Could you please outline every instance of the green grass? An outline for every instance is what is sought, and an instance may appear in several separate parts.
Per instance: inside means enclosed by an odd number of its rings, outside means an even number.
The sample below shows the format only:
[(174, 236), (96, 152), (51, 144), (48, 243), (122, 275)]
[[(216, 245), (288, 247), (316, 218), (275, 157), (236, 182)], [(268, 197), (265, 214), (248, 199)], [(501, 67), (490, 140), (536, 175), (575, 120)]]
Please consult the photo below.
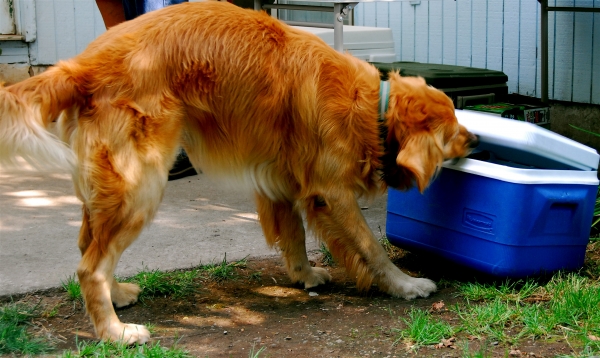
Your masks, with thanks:
[(465, 283), (458, 286), (458, 291), (461, 296), (469, 300), (479, 301), (480, 300), (487, 300), (499, 298), (505, 300), (518, 302), (531, 296), (539, 290), (539, 286), (534, 280), (520, 281), (511, 281), (507, 280), (499, 284), (489, 284), (469, 283)]
[(594, 212), (593, 211), (594, 218), (591, 227), (597, 229), (600, 227), (600, 190), (599, 188), (597, 195), (595, 203)]
[(408, 318), (400, 318), (406, 326), (406, 329), (392, 329), (392, 332), (396, 333), (398, 338), (395, 340), (394, 345), (401, 341), (404, 341), (415, 348), (422, 346), (435, 344), (440, 342), (443, 339), (448, 339), (453, 335), (454, 331), (453, 327), (449, 324), (441, 320), (433, 318), (429, 312), (419, 309), (413, 308), (408, 314)]
[(206, 278), (216, 281), (222, 281), (230, 279), (237, 279), (236, 268), (243, 268), (247, 266), (247, 260), (245, 259), (240, 260), (228, 263), (227, 264), (226, 257), (218, 264), (212, 264), (204, 265), (200, 266), (199, 270), (204, 274)]
[(262, 352), (263, 352), (267, 349), (265, 348), (267, 347), (263, 346), (257, 351), (255, 351), (255, 344), (253, 344), (250, 352), (249, 353), (249, 358), (258, 358)]
[[(121, 280), (117, 278), (114, 278), (120, 281), (136, 283), (142, 288), (139, 298), (140, 301), (153, 297), (162, 296), (171, 296), (178, 298), (194, 293), (198, 285), (195, 280), (199, 275), (199, 270), (179, 271), (165, 272), (157, 270), (152, 270), (144, 269), (132, 277)], [(61, 281), (61, 286), (66, 291), (68, 300), (79, 302), (83, 302), (82, 294), (80, 284), (75, 279), (75, 275), (68, 277), (65, 281)]]
[(335, 266), (335, 260), (332, 255), (325, 243), (321, 242), (320, 244), (319, 251), (322, 254), (321, 261), (324, 265), (331, 266)]
[[(449, 337), (455, 337), (456, 341), (450, 344), (464, 357), (489, 357), (497, 355), (499, 351), (518, 347), (521, 342), (535, 340), (541, 347), (545, 342), (564, 341), (573, 351), (573, 357), (583, 357), (600, 356), (600, 277), (576, 273), (556, 273), (547, 283), (533, 279), (514, 281), (510, 280), (495, 284), (486, 283), (452, 282), (452, 286), (456, 289), (458, 301), (449, 306), (447, 312), (439, 316), (423, 309), (414, 308), (399, 318), (397, 328), (390, 329), (396, 336), (394, 344), (401, 342), (414, 350), (448, 341)], [(476, 345), (470, 342), (475, 339)]]
[(76, 274), (68, 276), (65, 281), (61, 280), (61, 287), (65, 290), (67, 294), (67, 298), (72, 301), (79, 302), (83, 302), (82, 292), (81, 291), (81, 287), (79, 283), (76, 279)]
[(261, 281), (262, 279), (262, 272), (258, 271), (257, 271), (255, 272), (254, 272), (249, 275), (249, 279), (255, 281)]
[(515, 344), (521, 339), (565, 339), (575, 350), (579, 349), (581, 354), (585, 355), (591, 352), (595, 354), (600, 353), (600, 342), (595, 338), (600, 336), (600, 281), (596, 278), (592, 278), (573, 273), (559, 273), (543, 286), (532, 280), (501, 284), (497, 287), (492, 285), (467, 283), (458, 285), (459, 296), (464, 297), (467, 302), (450, 307), (460, 320), (457, 330), (488, 340), (493, 340), (508, 345)]
[[(220, 281), (236, 278), (236, 268), (246, 267), (247, 263), (246, 259), (227, 263), (226, 257), (218, 264), (214, 264), (202, 265), (198, 268), (187, 270), (180, 270), (167, 272), (158, 270), (150, 270), (145, 268), (135, 275), (131, 277), (123, 279), (114, 278), (120, 281), (135, 283), (139, 285), (142, 289), (139, 298), (141, 302), (148, 298), (164, 296), (171, 296), (175, 298), (179, 298), (187, 296), (194, 293), (200, 285), (199, 279), (202, 277), (213, 280)], [(61, 281), (61, 286), (66, 291), (68, 300), (82, 302), (83, 300), (80, 286), (74, 274)], [(251, 277), (255, 279), (260, 279), (260, 273), (256, 273)]]
[(124, 281), (138, 284), (143, 289), (138, 298), (142, 302), (146, 299), (154, 297), (167, 296), (171, 296), (175, 298), (180, 298), (194, 293), (199, 286), (197, 279), (200, 273), (198, 269), (194, 269), (186, 271), (175, 271), (165, 272), (157, 270), (149, 270), (145, 269), (134, 276), (126, 279)]
[(489, 344), (486, 340), (475, 352), (471, 352), (470, 346), (468, 341), (464, 341), (458, 345), (458, 348), (462, 350), (462, 354), (461, 357), (466, 358), (486, 358), (493, 356), (487, 352), (490, 348), (489, 349)]
[(507, 334), (508, 330), (513, 331), (516, 324), (515, 320), (520, 313), (520, 306), (515, 303), (497, 298), (491, 301), (480, 304), (468, 304), (463, 307), (455, 306), (451, 309), (460, 317), (461, 329), (469, 334), (477, 337), (490, 339), (501, 342), (512, 343), (520, 337)]
[(386, 252), (390, 252), (397, 247), (393, 246), (391, 243), (387, 237), (383, 236), (379, 241), (383, 247), (386, 251)]
[[(0, 354), (5, 354), (23, 356), (42, 354), (51, 352), (55, 349), (52, 344), (46, 339), (34, 336), (28, 332), (32, 319), (40, 317), (42, 313), (39, 306), (19, 303), (9, 303), (0, 307)], [(175, 358), (192, 356), (185, 351), (176, 347), (167, 348), (160, 346), (159, 342), (149, 343), (145, 345), (130, 346), (120, 343), (96, 341), (90, 342), (89, 341), (78, 342), (76, 351), (64, 351), (61, 357), (157, 357)], [(153, 329), (152, 324), (148, 328)]]
[(574, 274), (557, 275), (546, 286), (547, 292), (553, 296), (548, 305), (548, 311), (555, 319), (558, 325), (566, 326), (581, 333), (590, 332), (596, 336), (600, 336), (600, 282), (596, 280)]
[(404, 251), (400, 248), (392, 244), (387, 237), (382, 231), (381, 227), (379, 226), (378, 225), (379, 237), (381, 238), (377, 239), (387, 253), (391, 260), (393, 261), (403, 256), (404, 255)]
[(520, 315), (520, 321), (522, 325), (522, 329), (519, 336), (537, 339), (546, 337), (550, 337), (553, 333), (556, 326), (556, 322), (553, 316), (547, 314), (545, 304), (531, 304), (523, 306)]
[(130, 346), (122, 343), (112, 342), (92, 342), (84, 341), (77, 343), (77, 351), (65, 351), (61, 357), (66, 358), (99, 357), (97, 358), (110, 357), (137, 358), (163, 358), (183, 358), (192, 357), (190, 354), (180, 348), (174, 347), (167, 348), (160, 346), (159, 342), (150, 343), (143, 345), (136, 345)]
[(10, 303), (0, 307), (0, 354), (13, 354), (28, 355), (44, 353), (48, 352), (52, 350), (52, 345), (43, 339), (34, 336), (29, 333), (27, 328), (31, 325), (31, 320), (40, 316), (39, 305), (28, 305), (16, 303)]

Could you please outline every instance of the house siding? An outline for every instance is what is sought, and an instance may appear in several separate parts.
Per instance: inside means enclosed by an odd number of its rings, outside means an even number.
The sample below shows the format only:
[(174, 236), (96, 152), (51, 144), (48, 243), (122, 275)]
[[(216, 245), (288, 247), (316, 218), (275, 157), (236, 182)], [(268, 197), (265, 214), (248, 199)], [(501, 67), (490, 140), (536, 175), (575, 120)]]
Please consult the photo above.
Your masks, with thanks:
[(33, 42), (30, 48), (32, 65), (51, 65), (61, 60), (67, 59), (76, 55), (84, 50), (90, 42), (105, 31), (104, 23), (94, 1), (88, 0), (36, 0), (37, 41)]
[[(356, 25), (363, 26), (390, 27), (394, 35), (398, 61), (414, 61), (486, 68), (504, 71), (509, 78), (509, 92), (541, 98), (540, 55), (540, 4), (534, 0), (440, 0), (435, 1), (422, 1), (417, 5), (412, 5), (408, 2), (386, 2), (362, 3), (357, 6), (354, 13)], [(600, 104), (600, 13), (549, 12), (549, 99), (587, 103)], [(600, 0), (578, 0), (566, 1), (550, 0), (550, 6), (600, 7)]]
[(27, 43), (20, 41), (0, 41), (0, 64), (25, 63), (29, 60)]

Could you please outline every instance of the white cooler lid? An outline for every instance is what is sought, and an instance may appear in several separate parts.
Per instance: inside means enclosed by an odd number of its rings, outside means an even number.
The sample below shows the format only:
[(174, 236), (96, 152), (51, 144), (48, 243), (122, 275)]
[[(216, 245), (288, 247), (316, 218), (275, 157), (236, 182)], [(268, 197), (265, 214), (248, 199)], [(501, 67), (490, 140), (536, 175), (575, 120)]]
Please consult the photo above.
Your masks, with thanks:
[(521, 184), (565, 184), (588, 185), (598, 186), (599, 182), (596, 171), (566, 170), (534, 170), (502, 165), (497, 165), (496, 163), (466, 158), (462, 158), (457, 160), (449, 160), (443, 163), (443, 167), (446, 168), (512, 183)]
[[(343, 34), (344, 50), (351, 50), (385, 49), (394, 49), (395, 45), (393, 39), (392, 30), (389, 28), (384, 28), (356, 26), (343, 25)], [(334, 30), (329, 28), (306, 27), (298, 26), (294, 26), (295, 28), (315, 34), (332, 47), (334, 43)]]
[(537, 125), (512, 119), (507, 119), (484, 113), (464, 110), (455, 110), (456, 116), (459, 122), (473, 133), (479, 136), (480, 144), (475, 151), (487, 151), (493, 153), (499, 160), (535, 167), (540, 169), (597, 171), (600, 157), (594, 149), (543, 128)]
[[(354, 26), (343, 25), (343, 46), (344, 50), (350, 52), (353, 56), (366, 61), (373, 62), (391, 63), (396, 61), (395, 45), (394, 43), (391, 29), (385, 28)], [(294, 26), (295, 28), (315, 34), (332, 47), (334, 46), (334, 29), (324, 28)]]

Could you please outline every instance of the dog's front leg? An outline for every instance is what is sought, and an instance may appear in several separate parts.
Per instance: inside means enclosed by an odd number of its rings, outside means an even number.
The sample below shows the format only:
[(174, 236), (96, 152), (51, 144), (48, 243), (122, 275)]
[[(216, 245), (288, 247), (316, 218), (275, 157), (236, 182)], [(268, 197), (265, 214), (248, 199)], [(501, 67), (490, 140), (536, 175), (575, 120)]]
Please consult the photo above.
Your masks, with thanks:
[(426, 297), (436, 290), (436, 285), (430, 280), (422, 278), (414, 278), (404, 273), (391, 262), (386, 252), (374, 236), (363, 216), (353, 193), (349, 191), (314, 197), (311, 203), (307, 204), (309, 225), (314, 228), (318, 236), (325, 241), (336, 260), (344, 265), (347, 271), (356, 280), (358, 289), (369, 289), (374, 282), (379, 288), (393, 296), (411, 299), (418, 297)]
[(267, 242), (271, 246), (276, 245), (280, 248), (285, 261), (288, 274), (293, 282), (299, 282), (304, 283), (305, 288), (308, 288), (323, 284), (331, 280), (331, 276), (325, 269), (317, 267), (311, 267), (307, 257), (305, 242), (305, 232), (301, 216), (294, 208), (292, 203), (286, 202), (274, 202), (269, 199), (257, 194), (257, 208), (260, 220)]

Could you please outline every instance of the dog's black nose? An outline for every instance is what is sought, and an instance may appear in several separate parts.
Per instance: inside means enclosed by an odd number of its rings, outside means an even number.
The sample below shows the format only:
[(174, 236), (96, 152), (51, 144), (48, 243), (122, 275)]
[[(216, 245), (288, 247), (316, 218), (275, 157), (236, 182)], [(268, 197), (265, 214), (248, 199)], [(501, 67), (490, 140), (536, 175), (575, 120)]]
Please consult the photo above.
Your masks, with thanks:
[(472, 134), (470, 134), (469, 142), (468, 144), (470, 148), (476, 148), (479, 144), (479, 136)]

